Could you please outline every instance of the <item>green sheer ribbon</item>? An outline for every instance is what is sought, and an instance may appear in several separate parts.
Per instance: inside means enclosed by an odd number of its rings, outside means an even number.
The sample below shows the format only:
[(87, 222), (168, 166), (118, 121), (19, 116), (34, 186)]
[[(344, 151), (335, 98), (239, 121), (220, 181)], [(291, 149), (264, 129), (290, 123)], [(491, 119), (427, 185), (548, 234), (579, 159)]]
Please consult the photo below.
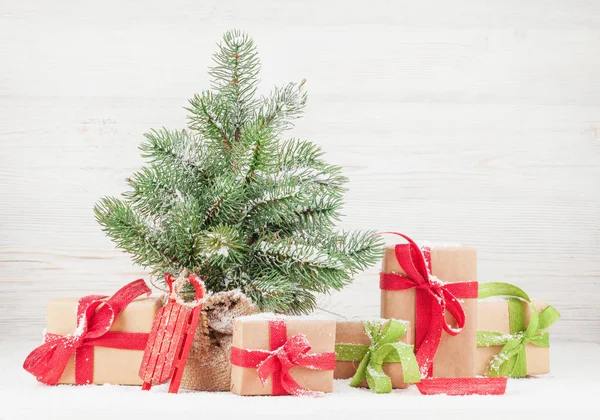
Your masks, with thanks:
[(380, 322), (363, 322), (366, 333), (371, 341), (371, 345), (351, 344), (341, 343), (335, 345), (336, 361), (360, 361), (359, 366), (349, 385), (355, 388), (366, 379), (369, 387), (374, 393), (389, 393), (392, 389), (392, 379), (383, 372), (383, 363), (401, 363), (405, 383), (414, 383), (420, 381), (419, 368), (413, 350), (413, 346), (397, 341), (403, 337), (406, 332), (406, 324), (396, 320), (389, 320), (382, 329)]
[[(498, 346), (503, 346), (502, 350), (491, 360), (487, 375), (493, 377), (503, 376), (514, 377), (523, 377), (527, 375), (526, 354), (526, 345), (530, 343), (540, 347), (549, 347), (549, 334), (544, 331), (558, 320), (560, 315), (556, 309), (551, 306), (546, 307), (539, 315), (530, 298), (522, 289), (508, 283), (492, 282), (479, 284), (479, 299), (501, 296), (507, 298), (509, 310), (509, 319), (510, 335), (497, 332), (477, 331), (477, 346), (481, 347)], [(531, 316), (528, 326), (525, 328), (525, 311), (523, 305), (523, 301), (530, 303), (532, 307)]]

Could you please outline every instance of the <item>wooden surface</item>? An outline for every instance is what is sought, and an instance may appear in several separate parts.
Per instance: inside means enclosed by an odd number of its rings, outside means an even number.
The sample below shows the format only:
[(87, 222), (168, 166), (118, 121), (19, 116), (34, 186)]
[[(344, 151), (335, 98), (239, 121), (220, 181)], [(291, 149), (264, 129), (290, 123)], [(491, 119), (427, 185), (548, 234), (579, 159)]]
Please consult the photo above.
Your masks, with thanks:
[(300, 397), (243, 397), (226, 392), (216, 393), (181, 392), (176, 396), (167, 393), (166, 385), (154, 387), (150, 392), (142, 392), (139, 387), (113, 386), (66, 386), (50, 387), (37, 383), (34, 377), (21, 369), (20, 364), (34, 343), (17, 342), (4, 345), (0, 350), (0, 370), (8, 380), (0, 381), (0, 417), (4, 420), (39, 419), (50, 420), (96, 420), (127, 420), (134, 418), (149, 420), (162, 420), (166, 418), (186, 418), (192, 413), (202, 413), (203, 418), (221, 418), (225, 412), (228, 418), (243, 418), (247, 420), (259, 420), (284, 417), (291, 420), (320, 419), (347, 419), (420, 418), (442, 418), (446, 420), (503, 420), (510, 419), (547, 420), (570, 418), (592, 419), (600, 417), (600, 408), (596, 402), (600, 387), (600, 367), (597, 361), (600, 346), (596, 343), (554, 343), (552, 350), (552, 374), (525, 379), (509, 379), (505, 396), (471, 396), (455, 397), (443, 395), (421, 396), (415, 386), (378, 396), (363, 388), (350, 388), (347, 380), (335, 381), (333, 392), (322, 398)]
[[(322, 144), (330, 161), (343, 165), (351, 181), (342, 227), (403, 231), (417, 238), (471, 244), (480, 250), (480, 281), (510, 281), (557, 306), (564, 318), (552, 329), (555, 338), (600, 342), (600, 29), (600, 1), (561, 0), (484, 2), (480, 1), (296, 1), (105, 1), (101, 2), (0, 0), (0, 340), (38, 337), (44, 323), (45, 304), (49, 298), (92, 292), (110, 292), (141, 273), (106, 239), (93, 219), (92, 206), (99, 197), (125, 191), (125, 180), (141, 163), (137, 147), (144, 132), (151, 128), (184, 126), (186, 98), (208, 86), (206, 71), (215, 44), (224, 30), (235, 27), (250, 31), (258, 45), (263, 63), (263, 89), (292, 80), (308, 79), (309, 102), (305, 118), (299, 122), (293, 134)], [(376, 268), (342, 292), (321, 299), (321, 307), (340, 314), (377, 315), (379, 302)]]

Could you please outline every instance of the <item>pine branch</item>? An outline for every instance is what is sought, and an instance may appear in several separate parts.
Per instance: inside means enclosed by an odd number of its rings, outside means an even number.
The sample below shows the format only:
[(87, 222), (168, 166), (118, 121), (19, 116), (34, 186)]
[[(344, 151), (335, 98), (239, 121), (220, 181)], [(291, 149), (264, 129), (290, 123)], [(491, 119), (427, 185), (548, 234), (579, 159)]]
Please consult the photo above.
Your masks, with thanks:
[(338, 166), (328, 164), (320, 158), (323, 153), (320, 148), (311, 142), (296, 139), (292, 139), (282, 144), (277, 161), (272, 170), (272, 173), (280, 177), (291, 177), (295, 178), (297, 183), (308, 184), (312, 184), (314, 188), (312, 194), (319, 194), (332, 195), (337, 197), (341, 197), (345, 191), (344, 185), (347, 183), (348, 179), (342, 175), (342, 168)]
[(292, 138), (284, 142), (281, 147), (278, 159), (278, 163), (279, 167), (289, 169), (295, 169), (301, 167), (320, 167), (327, 164), (322, 158), (324, 153), (319, 146), (309, 141)]
[(314, 196), (312, 201), (308, 206), (300, 207), (293, 213), (295, 217), (293, 218), (291, 223), (280, 223), (278, 230), (282, 230), (288, 235), (303, 235), (305, 231), (310, 232), (320, 232), (327, 231), (335, 222), (340, 220), (340, 215), (338, 209), (342, 206), (342, 201), (340, 197), (330, 195)]
[(245, 181), (246, 185), (250, 184), (254, 179), (257, 171), (265, 171), (269, 169), (276, 156), (278, 148), (278, 144), (269, 128), (265, 128), (260, 124), (254, 124), (246, 127), (243, 133), (243, 145), (245, 149), (250, 151), (247, 161)]
[(123, 194), (127, 201), (131, 203), (136, 209), (146, 216), (157, 215), (164, 215), (178, 203), (185, 200), (186, 197), (193, 196), (201, 193), (202, 180), (178, 168), (162, 165), (152, 165), (148, 167), (144, 167), (129, 178), (127, 180), (132, 190)]
[(200, 240), (204, 227), (201, 220), (197, 217), (200, 212), (205, 211), (206, 207), (206, 203), (202, 203), (191, 197), (189, 197), (177, 203), (167, 214), (164, 218), (167, 226), (167, 231), (164, 238), (168, 238), (168, 250), (171, 255), (175, 255), (179, 263), (184, 268), (194, 269), (205, 264), (204, 252)]
[(207, 153), (205, 148), (199, 139), (183, 130), (179, 131), (171, 131), (164, 128), (160, 130), (152, 130), (144, 135), (146, 139), (139, 147), (143, 157), (149, 161), (158, 165), (173, 166), (179, 166), (198, 173), (199, 175), (206, 176), (203, 170)]
[(204, 189), (208, 205), (205, 211), (199, 213), (198, 215), (202, 220), (203, 225), (207, 227), (216, 224), (236, 224), (240, 221), (239, 216), (247, 201), (243, 185), (240, 180), (236, 178), (234, 173), (224, 173), (214, 179), (210, 185)]
[(239, 230), (232, 226), (226, 225), (218, 225), (209, 228), (201, 233), (198, 244), (203, 254), (204, 259), (210, 261), (210, 264), (226, 269), (232, 266), (238, 266), (244, 262), (247, 247)]
[(378, 260), (382, 257), (384, 244), (382, 238), (373, 231), (358, 231), (354, 232), (344, 232), (329, 236), (326, 241), (325, 246), (330, 254), (343, 264), (345, 268), (354, 274), (367, 269), (374, 261)]
[(217, 52), (213, 57), (215, 65), (208, 71), (212, 78), (212, 87), (231, 103), (230, 113), (232, 121), (232, 127), (234, 142), (239, 140), (241, 128), (252, 114), (256, 105), (254, 98), (258, 82), (257, 76), (260, 70), (260, 61), (253, 40), (240, 30), (233, 30), (226, 32)]
[(191, 106), (185, 109), (192, 114), (188, 117), (190, 128), (198, 131), (206, 138), (215, 141), (217, 145), (224, 147), (225, 151), (231, 151), (232, 147), (231, 138), (234, 135), (230, 118), (231, 105), (224, 101), (222, 97), (214, 94), (209, 91), (205, 91), (200, 95), (195, 95), (189, 102)]
[(291, 221), (294, 215), (290, 211), (290, 209), (295, 209), (307, 204), (308, 198), (303, 196), (301, 189), (298, 185), (291, 183), (280, 183), (276, 184), (268, 183), (268, 186), (257, 181), (256, 180), (251, 189), (251, 196), (254, 198), (248, 202), (243, 212), (243, 216), (241, 220), (241, 224), (250, 230), (256, 230), (265, 227), (269, 224), (276, 224)]
[(300, 117), (306, 104), (307, 98), (306, 92), (302, 89), (305, 82), (305, 79), (299, 83), (289, 83), (283, 87), (277, 88), (267, 97), (262, 99), (262, 104), (258, 112), (258, 120), (262, 123), (264, 127), (270, 127), (275, 132), (280, 133), (293, 127), (292, 120), (296, 119)]
[[(295, 241), (290, 238), (286, 239), (276, 239), (269, 241), (261, 241), (256, 244), (253, 251), (265, 264), (270, 265), (272, 264), (285, 270), (287, 266), (301, 265), (313, 268), (327, 268), (338, 269), (343, 267), (336, 259), (330, 259), (328, 254), (321, 249), (317, 247)], [(283, 261), (284, 265), (280, 265)]]
[(159, 267), (171, 268), (182, 267), (178, 260), (167, 252), (160, 240), (160, 232), (163, 228), (160, 223), (152, 219), (145, 219), (135, 214), (129, 206), (120, 200), (106, 197), (94, 206), (94, 210), (97, 220), (103, 227), (103, 231), (122, 249), (131, 254), (134, 262), (144, 267), (151, 267), (155, 270)]
[(278, 313), (303, 314), (309, 313), (316, 308), (316, 300), (314, 295), (308, 291), (290, 282), (289, 279), (276, 272), (254, 277), (252, 281), (245, 284), (243, 291), (263, 310)]
[(306, 290), (324, 293), (330, 288), (339, 289), (349, 282), (349, 276), (345, 273), (343, 264), (333, 256), (328, 254), (325, 249), (307, 243), (303, 243), (295, 238), (287, 238), (283, 239), (275, 239), (269, 242), (260, 241), (255, 244), (252, 251), (260, 267), (268, 271), (275, 271), (291, 280), (295, 284), (301, 285)]

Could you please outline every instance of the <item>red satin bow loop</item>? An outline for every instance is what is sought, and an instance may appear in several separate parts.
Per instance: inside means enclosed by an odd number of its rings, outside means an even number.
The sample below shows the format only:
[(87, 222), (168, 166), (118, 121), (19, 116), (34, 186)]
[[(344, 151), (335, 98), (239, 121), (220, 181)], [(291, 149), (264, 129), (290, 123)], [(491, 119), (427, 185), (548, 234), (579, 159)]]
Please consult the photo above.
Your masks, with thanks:
[[(421, 374), (423, 378), (433, 377), (433, 360), (439, 346), (443, 330), (453, 336), (459, 334), (465, 326), (466, 316), (458, 298), (477, 298), (478, 290), (478, 282), (467, 282), (445, 283), (434, 276), (430, 274), (431, 266), (430, 250), (426, 248), (424, 253), (415, 242), (406, 235), (394, 232), (383, 232), (402, 236), (409, 244), (396, 244), (395, 249), (395, 256), (400, 266), (406, 274), (405, 276), (395, 273), (380, 273), (380, 286), (382, 290), (394, 291), (415, 289), (416, 310), (415, 317), (415, 351), (417, 360), (421, 369)], [(454, 327), (446, 320), (445, 313), (450, 314), (458, 326)]]
[(264, 386), (270, 376), (272, 380), (272, 395), (299, 395), (320, 396), (320, 392), (312, 391), (300, 386), (289, 373), (292, 368), (297, 366), (315, 370), (333, 370), (335, 366), (335, 352), (308, 354), (312, 347), (304, 335), (297, 334), (287, 339), (287, 330), (284, 319), (269, 321), (270, 341), (270, 351), (264, 350), (251, 350), (232, 347), (231, 352), (231, 363), (237, 366), (249, 368), (256, 368), (260, 380)]
[(60, 379), (70, 358), (75, 354), (75, 383), (80, 385), (93, 383), (93, 346), (99, 346), (122, 349), (144, 350), (149, 334), (145, 333), (111, 332), (109, 331), (120, 312), (137, 297), (144, 295), (150, 295), (151, 291), (142, 279), (130, 283), (119, 290), (111, 297), (106, 300), (106, 296), (93, 295), (84, 297), (79, 300), (77, 312), (77, 329), (72, 333), (64, 336), (53, 334), (46, 334), (45, 343), (33, 350), (28, 356), (23, 364), (23, 368), (35, 376), (39, 382), (51, 385), (56, 385)]

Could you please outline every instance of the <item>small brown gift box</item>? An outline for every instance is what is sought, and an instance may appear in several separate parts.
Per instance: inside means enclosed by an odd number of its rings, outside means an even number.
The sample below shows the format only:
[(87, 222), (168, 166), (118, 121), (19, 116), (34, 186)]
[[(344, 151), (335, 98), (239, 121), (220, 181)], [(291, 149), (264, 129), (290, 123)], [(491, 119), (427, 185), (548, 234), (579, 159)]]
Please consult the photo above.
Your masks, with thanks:
[[(380, 319), (375, 320), (367, 319), (364, 320), (346, 320), (338, 321), (336, 327), (336, 344), (346, 343), (353, 344), (371, 345), (371, 341), (366, 332), (363, 323), (365, 321), (380, 321), (382, 328), (388, 320)], [(392, 379), (392, 388), (406, 388), (410, 385), (405, 382), (401, 363), (383, 363), (383, 372)], [(348, 379), (354, 376), (361, 361), (336, 361), (336, 365), (334, 373), (334, 379)], [(409, 323), (405, 322), (407, 329), (403, 337), (397, 341), (409, 344), (412, 335)], [(365, 379), (359, 386), (364, 387), (368, 386)]]
[[(309, 343), (311, 348), (308, 354), (324, 353), (331, 353), (333, 365), (335, 356), (335, 342), (336, 320), (312, 317), (286, 317), (278, 315), (261, 313), (255, 315), (243, 316), (235, 319), (234, 324), (232, 350), (231, 392), (240, 395), (273, 395), (273, 376), (269, 377), (264, 385), (259, 378), (257, 368), (237, 366), (234, 361), (235, 348), (245, 350), (271, 350), (271, 342), (272, 336), (271, 323), (284, 321), (285, 327), (285, 335), (288, 340), (296, 335), (303, 335)], [(310, 391), (325, 392), (331, 392), (333, 388), (333, 366), (329, 370), (314, 370), (295, 365), (289, 372), (293, 379), (303, 388)]]
[[(93, 384), (101, 384), (142, 385), (142, 381), (138, 374), (143, 356), (144, 350), (133, 350), (119, 349), (95, 346), (94, 350), (93, 371)], [(118, 315), (109, 331), (120, 332), (138, 332), (149, 333), (155, 316), (162, 303), (160, 299), (144, 297), (134, 300)], [(59, 298), (49, 302), (47, 309), (47, 334), (68, 335), (77, 329), (77, 311), (79, 298)], [(75, 384), (75, 376), (74, 357), (71, 357), (59, 381), (63, 384)]]
[[(435, 377), (473, 377), (475, 373), (475, 363), (477, 320), (477, 298), (463, 299), (459, 298), (466, 316), (466, 321), (463, 329), (457, 336), (451, 336), (444, 331), (433, 363), (433, 372)], [(430, 250), (431, 266), (431, 273), (445, 283), (464, 282), (477, 282), (477, 252), (475, 248), (457, 245), (426, 246)], [(415, 332), (415, 288), (407, 290), (381, 291), (381, 317), (408, 320), (411, 326), (411, 342), (414, 342)], [(406, 275), (396, 259), (394, 247), (388, 247), (385, 252), (382, 264), (382, 272)], [(453, 322), (452, 317), (446, 314), (446, 318), (449, 322)]]
[[(510, 334), (510, 322), (508, 301), (504, 299), (487, 299), (478, 301), (478, 331), (492, 331), (506, 334)], [(527, 375), (535, 375), (550, 373), (550, 348), (540, 347), (530, 343), (525, 348), (527, 371)], [(488, 369), (489, 364), (495, 355), (502, 351), (502, 346), (477, 347), (476, 354), (476, 375), (485, 375)], [(527, 302), (523, 301), (525, 317), (525, 327), (530, 323), (532, 306)], [(548, 306), (547, 302), (539, 300), (534, 300), (533, 303), (539, 314)]]

